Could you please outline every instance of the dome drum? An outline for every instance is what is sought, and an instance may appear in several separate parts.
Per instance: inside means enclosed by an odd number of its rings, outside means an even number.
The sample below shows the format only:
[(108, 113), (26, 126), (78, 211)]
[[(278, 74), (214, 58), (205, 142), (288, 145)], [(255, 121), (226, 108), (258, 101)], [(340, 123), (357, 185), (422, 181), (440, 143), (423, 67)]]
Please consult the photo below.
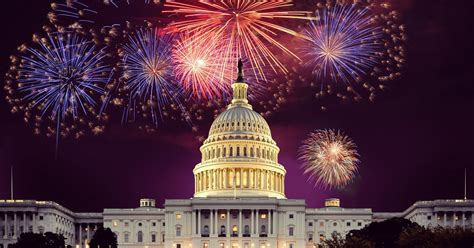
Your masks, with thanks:
[(272, 137), (270, 127), (264, 118), (253, 110), (247, 99), (247, 93), (248, 85), (243, 82), (241, 63), (239, 63), (239, 79), (232, 85), (234, 92), (233, 100), (226, 110), (217, 117), (211, 126), (208, 137), (201, 146), (202, 160), (194, 169), (195, 183), (195, 197), (273, 197), (281, 199), (286, 198), (284, 192), (284, 179), (286, 172), (283, 166), (278, 163), (278, 157), (279, 149)]

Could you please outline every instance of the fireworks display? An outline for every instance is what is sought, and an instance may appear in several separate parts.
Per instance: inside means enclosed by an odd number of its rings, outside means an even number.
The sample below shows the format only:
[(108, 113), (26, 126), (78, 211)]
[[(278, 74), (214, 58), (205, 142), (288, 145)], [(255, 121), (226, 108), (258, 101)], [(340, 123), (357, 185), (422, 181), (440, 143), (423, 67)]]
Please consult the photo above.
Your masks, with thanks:
[(352, 140), (341, 132), (332, 130), (317, 130), (309, 135), (307, 139), (303, 141), (303, 144), (300, 148), (300, 158), (303, 162), (304, 173), (309, 176), (309, 180), (314, 181), (316, 185), (325, 188), (342, 188), (352, 181), (358, 169), (359, 156), (356, 150), (356, 146)]
[(371, 17), (367, 13), (369, 9), (357, 9), (356, 5), (336, 5), (332, 8), (316, 12), (316, 21), (312, 21), (310, 27), (304, 33), (309, 39), (309, 45), (305, 49), (306, 55), (305, 57), (314, 68), (313, 73), (321, 80), (329, 78), (336, 82), (340, 80), (345, 82), (349, 82), (349, 78), (355, 79), (365, 74), (378, 63), (376, 52), (383, 45), (379, 43), (382, 31), (379, 26), (373, 26), (370, 21)]
[(145, 118), (151, 118), (152, 122), (156, 125), (162, 117), (162, 111), (166, 109), (166, 106), (172, 103), (179, 104), (179, 99), (180, 91), (176, 85), (171, 58), (173, 36), (159, 32), (155, 29), (147, 29), (145, 30), (139, 30), (129, 36), (128, 42), (124, 44), (123, 49), (120, 53), (122, 60), (122, 85), (121, 90), (128, 94), (128, 100), (123, 118), (124, 121), (134, 121), (139, 114)]
[[(19, 48), (21, 56), (11, 56), (12, 66), (7, 76), (6, 86), (8, 102), (13, 105), (12, 112), (23, 112), (25, 121), (32, 123), (37, 134), (45, 133), (49, 136), (55, 136), (58, 142), (59, 137), (63, 137), (74, 134), (77, 139), (85, 134), (85, 127), (97, 134), (102, 132), (104, 127), (101, 123), (109, 117), (99, 111), (100, 102), (106, 86), (110, 79), (111, 67), (103, 63), (104, 52), (98, 49), (93, 42), (89, 41), (74, 33), (53, 33), (43, 38), (35, 35), (33, 46), (29, 47), (24, 45)], [(46, 131), (41, 131), (44, 127)]]
[(243, 59), (245, 81), (250, 85), (249, 98), (256, 110), (266, 118), (281, 110), (285, 104), (296, 104), (314, 91), (308, 91), (309, 87), (316, 88), (317, 103), (323, 103), (322, 96), (334, 95), (341, 99), (374, 99), (378, 90), (385, 90), (387, 82), (399, 78), (405, 61), (405, 27), (391, 5), (377, 0), (344, 0), (332, 1), (320, 0), (315, 3), (298, 3), (296, 7), (291, 0), (250, 1), (228, 0), (184, 1), (134, 0), (58, 0), (52, 4), (44, 29), (49, 37), (35, 36), (32, 46), (22, 45), (18, 56), (11, 56), (11, 66), (6, 76), (6, 99), (12, 106), (12, 112), (22, 112), (25, 120), (34, 126), (35, 133), (55, 137), (69, 136), (82, 137), (89, 129), (96, 135), (104, 130), (103, 123), (110, 118), (108, 114), (125, 123), (136, 122), (139, 129), (153, 131), (158, 127), (158, 123), (167, 119), (190, 124), (201, 137), (204, 133), (200, 126), (206, 126), (226, 107), (231, 91), (231, 85), (237, 77), (236, 64), (239, 59)]
[(404, 32), (404, 27), (400, 22), (399, 14), (391, 8), (390, 4), (373, 1), (356, 1), (348, 0), (342, 1), (321, 3), (317, 5), (316, 20), (312, 21), (302, 33), (307, 37), (302, 50), (314, 76), (312, 85), (318, 89), (316, 96), (320, 97), (328, 95), (335, 95), (344, 100), (350, 98), (359, 101), (365, 98), (374, 100), (378, 91), (384, 90), (388, 81), (394, 80), (400, 77), (405, 58), (404, 44), (406, 39)]
[(207, 42), (215, 40), (226, 41), (222, 50), (222, 58), (245, 58), (249, 60), (253, 73), (251, 76), (256, 78), (257, 81), (266, 80), (264, 67), (269, 66), (275, 71), (280, 71), (285, 73), (288, 71), (286, 67), (271, 50), (270, 45), (289, 55), (297, 57), (294, 53), (277, 39), (278, 32), (293, 35), (298, 35), (298, 33), (292, 30), (276, 24), (274, 20), (283, 19), (310, 19), (308, 12), (287, 10), (285, 9), (293, 6), (292, 1), (248, 1), (226, 0), (224, 1), (200, 1), (199, 4), (190, 4), (183, 1), (170, 1), (165, 3), (165, 7), (171, 8), (163, 12), (180, 14), (184, 15), (185, 19), (177, 21), (169, 25), (171, 30), (195, 32), (199, 35), (195, 38)]
[[(173, 49), (173, 60), (177, 79), (185, 90), (198, 99), (203, 99), (222, 98), (228, 96), (231, 84), (234, 79), (229, 76), (233, 75), (230, 69), (230, 65), (236, 63), (229, 63), (225, 57), (220, 56), (221, 42), (213, 41), (207, 41), (195, 38), (198, 36), (187, 33), (183, 33), (180, 37)], [(234, 65), (231, 69), (235, 69)]]

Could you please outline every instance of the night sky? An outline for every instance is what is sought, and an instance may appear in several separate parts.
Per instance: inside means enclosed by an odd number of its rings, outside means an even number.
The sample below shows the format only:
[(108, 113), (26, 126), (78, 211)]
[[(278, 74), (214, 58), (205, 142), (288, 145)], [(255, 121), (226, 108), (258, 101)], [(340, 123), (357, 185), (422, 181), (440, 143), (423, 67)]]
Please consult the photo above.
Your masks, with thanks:
[[(474, 68), (473, 1), (423, 0), (391, 0), (403, 15), (408, 29), (408, 59), (401, 79), (392, 83), (387, 91), (374, 102), (348, 103), (333, 104), (325, 113), (312, 101), (301, 100), (287, 106), (268, 120), (274, 138), (281, 149), (280, 161), (287, 169), (286, 192), (287, 198), (306, 199), (308, 207), (321, 207), (325, 198), (340, 197), (343, 207), (371, 208), (375, 211), (403, 211), (417, 200), (458, 199), (463, 197), (463, 171), (468, 168), (468, 197), (474, 197), (474, 164), (473, 160), (474, 120)], [(200, 160), (199, 143), (189, 128), (177, 130), (163, 126), (157, 133), (149, 134), (113, 122), (103, 135), (61, 142), (59, 154), (55, 160), (54, 140), (36, 136), (19, 116), (12, 115), (1, 90), (0, 105), (0, 199), (9, 198), (9, 166), (14, 163), (15, 181), (15, 198), (55, 201), (75, 211), (100, 211), (104, 208), (136, 207), (140, 197), (156, 198), (160, 207), (165, 199), (192, 198), (194, 187), (192, 169)], [(333, 128), (342, 130), (356, 142), (362, 160), (358, 177), (345, 190), (324, 190), (313, 186), (302, 173), (301, 164), (297, 159), (298, 146), (310, 131), (321, 128)], [(9, 65), (9, 57), (20, 43), (31, 40), (31, 34), (40, 29), (49, 10), (49, 0), (25, 0), (2, 2), (0, 18), (2, 36), (0, 54), (0, 71), (3, 76)]]

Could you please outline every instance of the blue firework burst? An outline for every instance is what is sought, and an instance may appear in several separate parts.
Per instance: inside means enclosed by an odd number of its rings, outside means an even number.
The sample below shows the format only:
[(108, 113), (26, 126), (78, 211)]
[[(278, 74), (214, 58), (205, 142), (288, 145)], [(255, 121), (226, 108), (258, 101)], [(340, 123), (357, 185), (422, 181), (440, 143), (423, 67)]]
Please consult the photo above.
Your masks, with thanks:
[(336, 4), (321, 10), (316, 11), (316, 19), (312, 20), (308, 28), (303, 31), (308, 41), (303, 49), (306, 54), (306, 58), (309, 65), (313, 67), (313, 72), (318, 79), (328, 78), (335, 82), (341, 79), (347, 83), (365, 74), (370, 74), (371, 70), (379, 63), (378, 53), (383, 46), (381, 39), (383, 35), (381, 27), (374, 24), (368, 8), (361, 8), (357, 4), (344, 5)]
[(135, 120), (137, 113), (146, 117), (151, 117), (152, 121), (156, 125), (163, 116), (163, 110), (170, 103), (179, 104), (179, 97), (182, 93), (177, 86), (173, 72), (173, 65), (171, 59), (173, 36), (160, 32), (155, 29), (141, 29), (128, 36), (128, 42), (122, 46), (123, 50), (122, 54), (123, 58), (122, 63), (123, 74), (122, 78), (129, 98), (127, 106), (124, 112), (123, 121)]
[(74, 33), (53, 33), (44, 38), (37, 38), (38, 46), (27, 48), (18, 66), (18, 91), (22, 96), (22, 101), (27, 107), (28, 111), (39, 111), (41, 117), (52, 119), (56, 124), (56, 132), (57, 144), (61, 130), (61, 126), (74, 125), (77, 121), (85, 122), (84, 118), (98, 115), (97, 107), (101, 97), (105, 93), (105, 88), (111, 77), (111, 67), (104, 63), (105, 53), (96, 47), (94, 43)]

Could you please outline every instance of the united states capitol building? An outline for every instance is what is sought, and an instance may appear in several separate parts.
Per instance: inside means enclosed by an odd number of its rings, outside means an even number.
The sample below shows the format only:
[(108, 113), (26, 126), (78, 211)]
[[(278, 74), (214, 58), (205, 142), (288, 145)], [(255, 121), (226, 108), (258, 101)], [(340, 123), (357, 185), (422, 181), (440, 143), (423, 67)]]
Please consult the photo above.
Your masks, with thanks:
[(404, 217), (425, 227), (446, 226), (461, 226), (467, 228), (474, 228), (474, 200), (440, 200), (416, 202), (405, 211), (394, 213), (377, 213), (368, 208), (342, 208), (339, 199), (327, 199), (322, 208), (308, 208), (303, 199), (287, 199), (285, 195), (285, 167), (278, 162), (279, 149), (271, 134), (270, 128), (265, 119), (253, 110), (247, 99), (248, 86), (239, 72), (239, 77), (233, 85), (233, 99), (226, 110), (217, 117), (210, 128), (209, 135), (201, 147), (202, 159), (194, 168), (195, 188), (194, 198), (188, 199), (174, 199), (166, 200), (162, 208), (157, 207), (154, 199), (141, 199), (138, 208), (118, 209), (105, 209), (100, 213), (76, 213), (54, 202), (48, 201), (20, 200), (0, 200), (0, 248), (7, 248), (8, 244), (14, 243), (22, 232), (52, 232), (62, 234), (67, 238), (66, 243), (74, 247), (88, 247), (88, 243), (98, 227), (110, 228), (116, 235), (120, 247), (129, 248), (252, 248), (313, 248), (336, 232), (343, 235), (351, 230), (360, 229), (374, 221), (381, 221), (394, 217)]

